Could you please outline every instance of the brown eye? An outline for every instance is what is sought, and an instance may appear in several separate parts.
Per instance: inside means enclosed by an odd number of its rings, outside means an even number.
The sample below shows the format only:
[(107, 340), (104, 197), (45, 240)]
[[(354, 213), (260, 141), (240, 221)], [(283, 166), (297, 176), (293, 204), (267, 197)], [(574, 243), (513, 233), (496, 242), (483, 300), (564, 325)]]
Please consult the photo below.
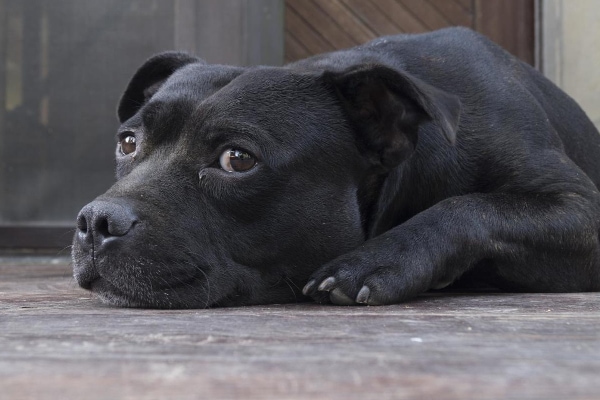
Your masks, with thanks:
[(219, 160), (221, 168), (228, 172), (245, 172), (253, 168), (256, 164), (256, 160), (254, 156), (247, 152), (242, 150), (233, 149), (229, 149), (222, 153)]
[(119, 143), (120, 147), (120, 150), (123, 155), (127, 155), (135, 152), (136, 150), (136, 139), (134, 135), (130, 134), (124, 136)]

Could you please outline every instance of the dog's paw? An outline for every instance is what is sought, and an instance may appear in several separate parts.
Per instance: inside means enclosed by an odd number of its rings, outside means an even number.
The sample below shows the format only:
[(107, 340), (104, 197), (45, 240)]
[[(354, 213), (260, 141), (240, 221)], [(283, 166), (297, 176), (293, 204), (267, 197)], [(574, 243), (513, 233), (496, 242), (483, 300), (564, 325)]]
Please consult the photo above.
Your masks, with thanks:
[(341, 287), (336, 287), (337, 280), (333, 275), (324, 280), (317, 286), (317, 280), (313, 278), (304, 286), (303, 293), (306, 295), (312, 296), (317, 302), (321, 303), (330, 302), (337, 305), (354, 305), (358, 304), (379, 305), (374, 296), (370, 296), (371, 292), (369, 287), (365, 285), (358, 291), (355, 298), (352, 298), (347, 295)]
[(327, 264), (315, 272), (303, 289), (303, 293), (320, 303), (330, 302), (337, 305), (381, 305), (398, 303), (427, 290), (431, 282), (431, 268), (423, 262), (406, 258), (395, 263), (361, 254), (347, 254)]

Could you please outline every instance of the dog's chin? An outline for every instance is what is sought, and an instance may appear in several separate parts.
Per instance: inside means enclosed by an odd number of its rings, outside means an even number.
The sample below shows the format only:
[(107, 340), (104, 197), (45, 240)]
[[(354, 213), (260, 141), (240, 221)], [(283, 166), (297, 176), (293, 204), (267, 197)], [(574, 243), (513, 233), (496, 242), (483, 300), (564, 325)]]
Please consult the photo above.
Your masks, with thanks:
[(204, 272), (193, 275), (176, 268), (168, 269), (170, 275), (159, 275), (156, 262), (139, 257), (134, 260), (116, 256), (110, 258), (94, 259), (86, 253), (79, 251), (73, 251), (74, 277), (80, 287), (91, 292), (93, 296), (104, 304), (117, 307), (166, 309), (205, 308), (212, 306), (222, 293), (211, 286), (207, 276)]
[(116, 307), (164, 309), (201, 309), (228, 306), (244, 306), (258, 304), (299, 302), (307, 299), (299, 292), (303, 282), (293, 282), (278, 275), (266, 278), (259, 271), (232, 262), (226, 270), (230, 271), (235, 268), (237, 280), (217, 274), (208, 275), (209, 268), (194, 268), (195, 276), (176, 264), (162, 270), (156, 267), (168, 264), (156, 263), (151, 260), (138, 257), (133, 261), (120, 258), (103, 259), (99, 260), (74, 252), (74, 277), (80, 287), (90, 291), (94, 297), (106, 305)]
[(98, 278), (91, 283), (89, 289), (96, 298), (106, 305), (118, 307), (137, 308), (167, 308), (159, 303), (146, 300), (142, 301), (139, 297), (148, 297), (143, 295), (141, 290), (134, 291), (135, 295), (127, 294), (114, 285), (102, 278)]
[(188, 287), (180, 293), (175, 290), (151, 290), (141, 287), (134, 287), (128, 286), (126, 291), (103, 278), (98, 278), (91, 283), (89, 289), (94, 297), (100, 300), (103, 304), (116, 307), (135, 308), (172, 309), (199, 308), (207, 308), (212, 305), (201, 295), (202, 289), (199, 287), (195, 289)]
[(92, 292), (95, 297), (100, 300), (103, 304), (111, 306), (119, 307), (132, 308), (146, 308), (142, 304), (120, 293), (113, 291), (103, 290), (101, 291), (92, 289)]

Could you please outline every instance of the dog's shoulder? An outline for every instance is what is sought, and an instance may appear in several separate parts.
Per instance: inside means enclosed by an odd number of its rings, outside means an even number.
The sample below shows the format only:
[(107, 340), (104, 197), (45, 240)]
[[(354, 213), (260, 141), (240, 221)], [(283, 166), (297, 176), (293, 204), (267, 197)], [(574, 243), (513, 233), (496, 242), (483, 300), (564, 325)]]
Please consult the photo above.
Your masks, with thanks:
[(390, 35), (379, 37), (362, 45), (357, 47), (366, 49), (389, 45), (398, 47), (402, 47), (408, 50), (412, 48), (418, 48), (421, 52), (438, 51), (450, 49), (464, 49), (465, 52), (475, 52), (483, 48), (494, 47), (493, 42), (483, 35), (467, 27), (448, 27), (443, 29), (422, 33), (414, 33)]
[(451, 27), (426, 33), (392, 35), (380, 37), (358, 46), (314, 56), (288, 64), (286, 68), (306, 72), (325, 71), (340, 71), (357, 65), (376, 64), (407, 72), (418, 78), (442, 88), (448, 86), (447, 90), (454, 89), (454, 84), (464, 85), (465, 80), (487, 82), (494, 78), (489, 71), (501, 72), (495, 76), (506, 76), (515, 74), (516, 70), (526, 69), (522, 62), (483, 35), (465, 27)]
[(475, 54), (489, 50), (496, 51), (501, 49), (485, 36), (467, 27), (450, 27), (438, 30), (422, 33), (413, 33), (382, 36), (360, 45), (340, 50), (316, 55), (288, 64), (291, 67), (309, 67), (323, 64), (327, 62), (344, 61), (349, 62), (363, 59), (390, 51), (394, 53), (401, 50), (402, 54), (394, 54), (395, 58), (399, 55), (407, 60), (418, 54), (437, 53), (455, 53)]

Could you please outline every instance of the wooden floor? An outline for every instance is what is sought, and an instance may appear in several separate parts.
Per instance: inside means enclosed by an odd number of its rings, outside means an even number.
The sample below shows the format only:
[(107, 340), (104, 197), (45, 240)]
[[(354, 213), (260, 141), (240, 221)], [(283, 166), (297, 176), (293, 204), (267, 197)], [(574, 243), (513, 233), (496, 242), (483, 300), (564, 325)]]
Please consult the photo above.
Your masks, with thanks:
[(302, 399), (600, 399), (600, 293), (544, 295), (510, 294), (427, 295), (405, 304), (381, 307), (343, 307), (303, 304), (205, 310), (166, 311), (110, 308), (102, 305), (74, 284), (69, 267), (61, 261), (34, 266), (5, 260), (0, 268), (0, 399), (202, 399), (231, 398)]

